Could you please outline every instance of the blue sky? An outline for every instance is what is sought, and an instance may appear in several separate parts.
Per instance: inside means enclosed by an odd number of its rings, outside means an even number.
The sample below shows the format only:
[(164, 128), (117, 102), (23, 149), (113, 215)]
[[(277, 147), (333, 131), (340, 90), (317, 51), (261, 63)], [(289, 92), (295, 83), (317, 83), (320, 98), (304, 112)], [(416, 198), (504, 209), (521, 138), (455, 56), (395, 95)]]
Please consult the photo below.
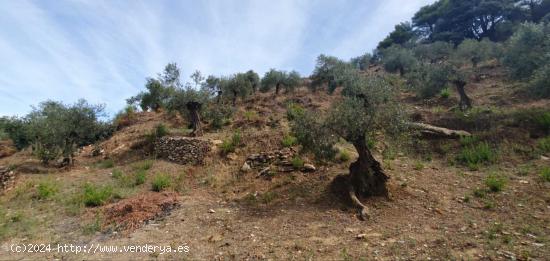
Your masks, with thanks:
[(311, 73), (317, 56), (322, 53), (347, 59), (370, 51), (400, 22), (409, 20), (418, 9), (434, 0), (256, 0), (180, 0), (108, 0), (35, 0), (0, 0), (0, 116), (27, 114), (31, 106), (48, 99), (72, 103), (83, 97), (92, 103), (105, 103), (110, 114), (124, 107), (126, 97), (134, 95), (142, 89), (146, 77), (156, 75), (168, 62), (177, 62), (186, 77), (197, 69), (206, 74), (223, 75), (253, 69), (261, 74), (270, 68), (296, 70), (305, 76)]

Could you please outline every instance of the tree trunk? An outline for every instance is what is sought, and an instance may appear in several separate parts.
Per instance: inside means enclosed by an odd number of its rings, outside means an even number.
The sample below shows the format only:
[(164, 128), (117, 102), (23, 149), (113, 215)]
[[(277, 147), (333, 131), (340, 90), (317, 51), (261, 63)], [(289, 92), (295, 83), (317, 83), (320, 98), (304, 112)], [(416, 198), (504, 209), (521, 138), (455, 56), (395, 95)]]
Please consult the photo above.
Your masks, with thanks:
[(363, 136), (356, 140), (353, 144), (359, 155), (358, 159), (350, 165), (350, 172), (348, 188), (351, 200), (359, 207), (361, 208), (361, 217), (364, 219), (368, 218), (368, 213), (366, 208), (358, 199), (357, 195), (364, 197), (369, 196), (383, 196), (388, 197), (388, 192), (385, 184), (389, 177), (384, 172), (380, 164), (372, 155), (367, 145), (365, 137)]
[(221, 99), (222, 93), (222, 91), (220, 90), (218, 91), (217, 92), (217, 98), (216, 103), (219, 104)]
[(279, 83), (277, 83), (276, 86), (275, 90), (275, 94), (278, 95), (280, 91), (281, 84)]
[(200, 116), (199, 112), (202, 106), (202, 104), (198, 102), (188, 102), (186, 105), (189, 112), (191, 123), (193, 130), (194, 131), (190, 134), (193, 136), (202, 136), (202, 130)]
[(236, 104), (237, 97), (238, 93), (235, 91), (233, 91), (233, 94), (232, 103), (234, 107)]
[(467, 95), (464, 88), (466, 84), (466, 82), (462, 80), (456, 80), (452, 82), (455, 84), (457, 91), (458, 92), (460, 96), (460, 100), (459, 107), (461, 111), (465, 111), (471, 108), (472, 107), (470, 98)]
[(401, 77), (404, 76), (405, 72), (403, 67), (401, 67), (403, 66), (399, 67), (399, 73)]

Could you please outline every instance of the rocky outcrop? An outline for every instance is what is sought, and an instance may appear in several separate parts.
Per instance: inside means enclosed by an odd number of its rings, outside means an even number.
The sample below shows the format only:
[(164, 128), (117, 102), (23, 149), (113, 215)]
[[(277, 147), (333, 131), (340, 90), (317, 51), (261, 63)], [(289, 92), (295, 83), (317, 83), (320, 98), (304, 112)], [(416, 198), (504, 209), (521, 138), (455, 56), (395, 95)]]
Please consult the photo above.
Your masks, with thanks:
[(158, 156), (172, 162), (185, 165), (186, 164), (203, 164), (204, 159), (211, 150), (212, 144), (209, 140), (184, 137), (162, 137), (155, 142), (154, 149)]
[(9, 168), (0, 166), (0, 192), (2, 192), (8, 189), (12, 186), (15, 181), (16, 174), (15, 173), (15, 172), (10, 169)]

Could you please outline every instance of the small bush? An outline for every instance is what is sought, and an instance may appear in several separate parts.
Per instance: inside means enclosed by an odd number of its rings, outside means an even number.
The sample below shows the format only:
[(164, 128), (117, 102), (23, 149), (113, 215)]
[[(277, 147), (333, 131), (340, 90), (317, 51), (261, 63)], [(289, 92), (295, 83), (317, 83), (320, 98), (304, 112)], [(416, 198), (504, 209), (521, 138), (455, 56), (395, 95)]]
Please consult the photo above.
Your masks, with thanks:
[(547, 137), (539, 140), (537, 146), (543, 153), (549, 153), (550, 151), (550, 136)]
[(291, 147), (297, 144), (297, 138), (293, 136), (289, 135), (285, 135), (283, 138), (282, 143), (283, 147)]
[(84, 187), (83, 202), (85, 206), (89, 207), (93, 207), (100, 206), (104, 204), (108, 201), (113, 198), (114, 194), (111, 186), (98, 187), (88, 183)]
[(158, 174), (153, 178), (152, 185), (152, 190), (158, 192), (162, 191), (166, 189), (171, 186), (171, 177), (166, 174)]
[(154, 129), (147, 135), (146, 136), (147, 143), (151, 144), (155, 142), (155, 140), (156, 140), (169, 134), (168, 128), (163, 124), (162, 123), (157, 125), (156, 125)]
[(492, 174), (486, 178), (485, 183), (491, 192), (498, 192), (502, 191), (506, 183), (506, 179), (505, 178), (498, 175)]
[(134, 183), (136, 186), (144, 184), (146, 180), (147, 175), (146, 174), (146, 170), (142, 169), (136, 172), (134, 178)]
[(547, 112), (542, 112), (535, 116), (534, 121), (534, 122), (537, 126), (539, 128), (542, 130), (544, 130), (548, 133), (550, 134), (550, 111), (545, 111)]
[(421, 162), (416, 162), (413, 168), (415, 170), (419, 171), (424, 169), (424, 164)]
[(479, 142), (479, 138), (475, 136), (461, 136), (460, 139), (460, 144), (463, 146), (470, 146), (474, 145)]
[(121, 170), (117, 169), (114, 169), (112, 172), (112, 177), (116, 179), (122, 179), (124, 175), (124, 174)]
[(342, 150), (341, 150), (338, 155), (337, 157), (340, 162), (348, 162), (351, 158), (351, 157), (348, 151)]
[(115, 165), (113, 160), (111, 159), (107, 159), (105, 160), (104, 160), (98, 163), (97, 166), (98, 167), (102, 169), (104, 169), (113, 168)]
[(36, 194), (36, 198), (42, 200), (47, 199), (52, 197), (58, 192), (58, 188), (57, 185), (51, 182), (42, 182), (38, 184)]
[(549, 182), (550, 182), (550, 167), (544, 167), (541, 171), (540, 176), (544, 181)]
[(441, 98), (446, 99), (448, 99), (450, 96), (451, 95), (450, 90), (449, 88), (444, 88), (446, 89), (443, 89), (440, 93)]
[(297, 157), (294, 157), (291, 161), (291, 163), (294, 168), (302, 168), (304, 166), (304, 162), (301, 158), (296, 156)]
[(477, 169), (480, 164), (493, 162), (496, 158), (495, 153), (485, 141), (476, 145), (472, 145), (462, 149), (461, 153), (457, 157), (458, 161), (463, 164), (474, 170)]
[(244, 117), (248, 122), (257, 120), (258, 118), (258, 113), (255, 111), (247, 111), (244, 113)]
[(287, 118), (289, 121), (293, 121), (294, 120), (298, 117), (302, 117), (305, 112), (305, 109), (301, 106), (295, 103), (289, 103), (287, 107)]
[(134, 167), (137, 170), (147, 170), (151, 169), (154, 163), (154, 161), (152, 160), (145, 160), (145, 161), (135, 164)]
[(236, 147), (240, 146), (242, 144), (241, 141), (242, 137), (240, 131), (236, 131), (232, 136), (230, 139), (225, 139), (221, 145), (221, 150), (223, 154), (227, 154), (235, 151)]
[(531, 78), (528, 84), (529, 90), (534, 96), (542, 98), (550, 98), (550, 65), (547, 65), (537, 70)]

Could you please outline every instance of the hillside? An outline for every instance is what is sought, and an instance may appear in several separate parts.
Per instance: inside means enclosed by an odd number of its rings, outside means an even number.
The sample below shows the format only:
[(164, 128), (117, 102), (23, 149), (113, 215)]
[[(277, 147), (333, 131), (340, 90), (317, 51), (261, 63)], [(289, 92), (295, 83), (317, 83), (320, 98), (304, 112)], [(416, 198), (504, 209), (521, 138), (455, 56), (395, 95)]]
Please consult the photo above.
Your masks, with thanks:
[[(117, 245), (138, 245), (189, 246), (189, 253), (98, 253), (85, 255), (70, 253), (15, 253), (8, 258), (87, 259), (126, 259), (141, 258), (167, 260), (279, 260), (283, 259), (404, 260), (498, 260), (502, 259), (543, 260), (550, 255), (550, 183), (543, 180), (539, 174), (550, 165), (548, 152), (537, 152), (537, 143), (548, 134), (548, 125), (537, 117), (549, 113), (550, 99), (531, 100), (512, 82), (505, 80), (504, 69), (492, 62), (481, 64), (481, 78), (465, 86), (475, 108), (466, 114), (456, 111), (459, 97), (453, 89), (449, 98), (437, 97), (425, 101), (405, 89), (402, 79), (395, 80), (404, 86), (399, 98), (414, 121), (471, 132), (476, 139), (453, 139), (413, 136), (400, 149), (391, 149), (388, 140), (375, 140), (373, 151), (389, 176), (389, 198), (363, 198), (371, 213), (370, 219), (363, 221), (358, 218), (357, 211), (342, 195), (335, 192), (333, 181), (337, 176), (348, 173), (349, 164), (357, 157), (352, 145), (341, 140), (337, 145), (340, 151), (339, 160), (318, 163), (310, 154), (299, 155), (300, 146), (293, 144), (285, 149), (282, 142), (290, 130), (286, 106), (290, 101), (305, 108), (323, 110), (340, 97), (321, 91), (313, 93), (305, 87), (275, 97), (272, 93), (257, 93), (243, 101), (239, 100), (231, 121), (217, 131), (205, 125), (203, 140), (212, 143), (202, 165), (181, 165), (158, 158), (143, 143), (160, 123), (167, 126), (169, 136), (186, 136), (189, 132), (185, 119), (162, 112), (140, 112), (129, 126), (121, 128), (100, 144), (95, 157), (93, 146), (81, 148), (75, 159), (75, 165), (61, 169), (44, 166), (26, 150), (0, 160), (0, 164), (15, 173), (15, 179), (0, 197), (0, 241), (6, 245), (30, 242)], [(458, 159), (468, 147), (488, 143), (491, 161), (474, 166), (466, 166)], [(261, 164), (242, 168), (245, 163), (265, 155), (276, 158), (267, 172)], [(238, 132), (241, 142), (232, 153), (222, 154), (224, 141), (230, 140)], [(316, 170), (301, 167), (289, 168), (296, 154), (306, 164), (312, 164)], [(158, 186), (162, 178), (169, 181), (161, 192), (152, 191), (153, 183)]]

